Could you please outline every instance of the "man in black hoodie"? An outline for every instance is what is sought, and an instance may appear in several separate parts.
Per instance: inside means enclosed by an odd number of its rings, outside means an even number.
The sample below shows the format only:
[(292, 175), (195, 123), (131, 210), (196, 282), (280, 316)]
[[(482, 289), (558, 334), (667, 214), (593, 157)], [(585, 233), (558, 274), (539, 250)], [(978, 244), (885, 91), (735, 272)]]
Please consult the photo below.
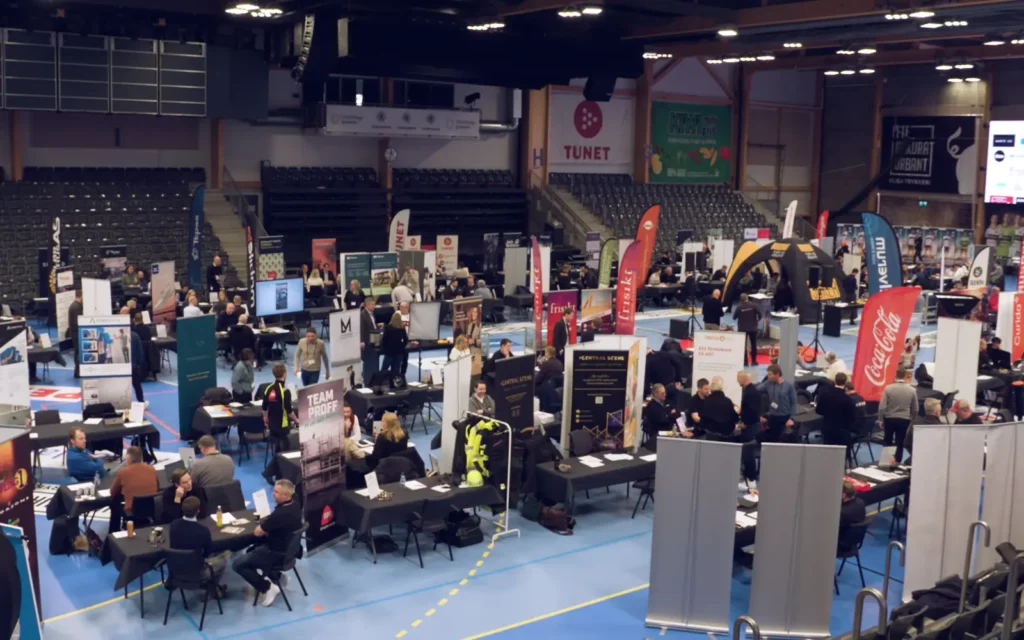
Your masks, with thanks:
[(826, 445), (849, 446), (857, 426), (855, 422), (856, 414), (856, 408), (853, 400), (846, 392), (847, 375), (840, 371), (835, 377), (834, 385), (823, 385), (818, 394), (816, 406), (816, 412), (823, 417), (822, 435)]
[(721, 302), (721, 293), (720, 289), (714, 289), (711, 294), (705, 297), (703, 301), (702, 314), (706, 330), (719, 330), (724, 312), (723, 306)]
[(706, 439), (720, 441), (730, 438), (735, 430), (739, 417), (731, 399), (726, 396), (723, 389), (723, 382), (721, 378), (715, 376), (710, 385), (710, 393), (704, 401), (704, 405), (701, 414), (701, 425), (704, 430)]

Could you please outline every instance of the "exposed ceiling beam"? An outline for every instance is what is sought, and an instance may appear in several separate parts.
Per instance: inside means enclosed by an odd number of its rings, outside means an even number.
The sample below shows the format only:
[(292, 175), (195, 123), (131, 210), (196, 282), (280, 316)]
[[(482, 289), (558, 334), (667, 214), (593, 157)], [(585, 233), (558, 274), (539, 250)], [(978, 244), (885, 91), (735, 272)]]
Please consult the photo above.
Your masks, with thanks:
[(523, 0), (520, 2), (508, 3), (499, 9), (498, 14), (505, 17), (560, 9), (571, 3), (566, 0)]
[[(803, 1), (742, 9), (734, 12), (734, 17), (728, 24), (738, 29), (800, 23), (812, 23), (817, 21), (846, 19), (885, 15), (891, 9), (882, 7), (878, 0), (807, 0)], [(634, 27), (627, 32), (626, 38), (652, 38), (698, 34), (711, 31), (726, 23), (703, 17), (686, 17), (672, 20), (662, 25)], [(937, 10), (946, 9), (953, 10), (988, 5), (1011, 4), (1019, 0), (960, 0), (955, 2), (941, 2), (933, 7)], [(526, 0), (536, 2), (545, 0)]]
[[(965, 47), (954, 50), (936, 49), (914, 49), (881, 53), (871, 56), (867, 62), (872, 67), (926, 64), (962, 57), (974, 61), (979, 61), (1024, 58), (1024, 48), (1011, 46), (995, 47), (980, 45), (973, 47)], [(770, 62), (760, 62), (749, 66), (752, 72), (773, 69), (786, 69), (805, 70), (839, 68), (850, 65), (851, 61), (847, 56), (830, 55), (826, 56), (809, 56), (781, 59)]]

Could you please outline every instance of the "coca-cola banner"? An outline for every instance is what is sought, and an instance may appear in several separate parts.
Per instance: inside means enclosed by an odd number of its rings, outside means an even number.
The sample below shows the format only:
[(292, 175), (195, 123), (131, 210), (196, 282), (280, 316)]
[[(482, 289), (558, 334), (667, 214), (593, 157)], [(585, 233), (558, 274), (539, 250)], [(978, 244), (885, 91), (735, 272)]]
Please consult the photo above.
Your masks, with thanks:
[(619, 263), (616, 297), (615, 334), (620, 335), (633, 335), (635, 328), (635, 317), (637, 296), (639, 288), (643, 281), (643, 273), (641, 269), (642, 245), (639, 241), (633, 241), (621, 256)]
[(578, 90), (557, 90), (552, 93), (550, 111), (550, 140), (549, 144), (550, 172), (617, 173), (632, 173), (632, 165), (634, 141), (634, 97), (613, 97), (610, 101), (598, 103), (586, 100)]
[(869, 297), (863, 309), (861, 329), (859, 333), (853, 366), (853, 383), (858, 393), (867, 401), (880, 401), (885, 386), (893, 382), (915, 306), (921, 289), (917, 287), (894, 287)]
[(1016, 293), (1013, 298), (1013, 317), (1012, 324), (1013, 328), (1011, 348), (1011, 362), (1017, 362), (1024, 357), (1024, 293)]
[(533, 285), (533, 293), (534, 301), (533, 305), (535, 337), (534, 344), (535, 351), (541, 351), (543, 344), (543, 273), (540, 246), (537, 237), (533, 235), (532, 239), (531, 260), (531, 274)]

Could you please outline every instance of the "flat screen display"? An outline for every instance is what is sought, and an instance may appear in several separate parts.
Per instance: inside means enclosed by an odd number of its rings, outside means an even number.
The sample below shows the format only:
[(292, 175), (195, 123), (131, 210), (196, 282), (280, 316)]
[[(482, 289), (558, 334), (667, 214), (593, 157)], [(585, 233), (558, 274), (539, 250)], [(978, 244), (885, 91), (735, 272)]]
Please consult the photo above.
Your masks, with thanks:
[(988, 154), (986, 168), (985, 202), (1003, 204), (1024, 204), (1024, 121), (990, 121), (989, 129)]
[(256, 313), (260, 316), (266, 316), (301, 312), (304, 307), (304, 287), (302, 278), (262, 281), (256, 282)]

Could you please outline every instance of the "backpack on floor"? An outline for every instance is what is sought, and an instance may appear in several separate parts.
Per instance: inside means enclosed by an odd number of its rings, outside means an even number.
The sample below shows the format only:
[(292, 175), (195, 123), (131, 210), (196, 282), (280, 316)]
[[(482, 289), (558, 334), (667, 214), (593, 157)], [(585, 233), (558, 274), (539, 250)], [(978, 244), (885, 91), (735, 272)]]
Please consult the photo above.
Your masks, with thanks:
[(560, 535), (572, 535), (576, 524), (575, 519), (569, 515), (567, 510), (563, 505), (559, 504), (551, 507), (542, 507), (539, 521), (542, 526)]

